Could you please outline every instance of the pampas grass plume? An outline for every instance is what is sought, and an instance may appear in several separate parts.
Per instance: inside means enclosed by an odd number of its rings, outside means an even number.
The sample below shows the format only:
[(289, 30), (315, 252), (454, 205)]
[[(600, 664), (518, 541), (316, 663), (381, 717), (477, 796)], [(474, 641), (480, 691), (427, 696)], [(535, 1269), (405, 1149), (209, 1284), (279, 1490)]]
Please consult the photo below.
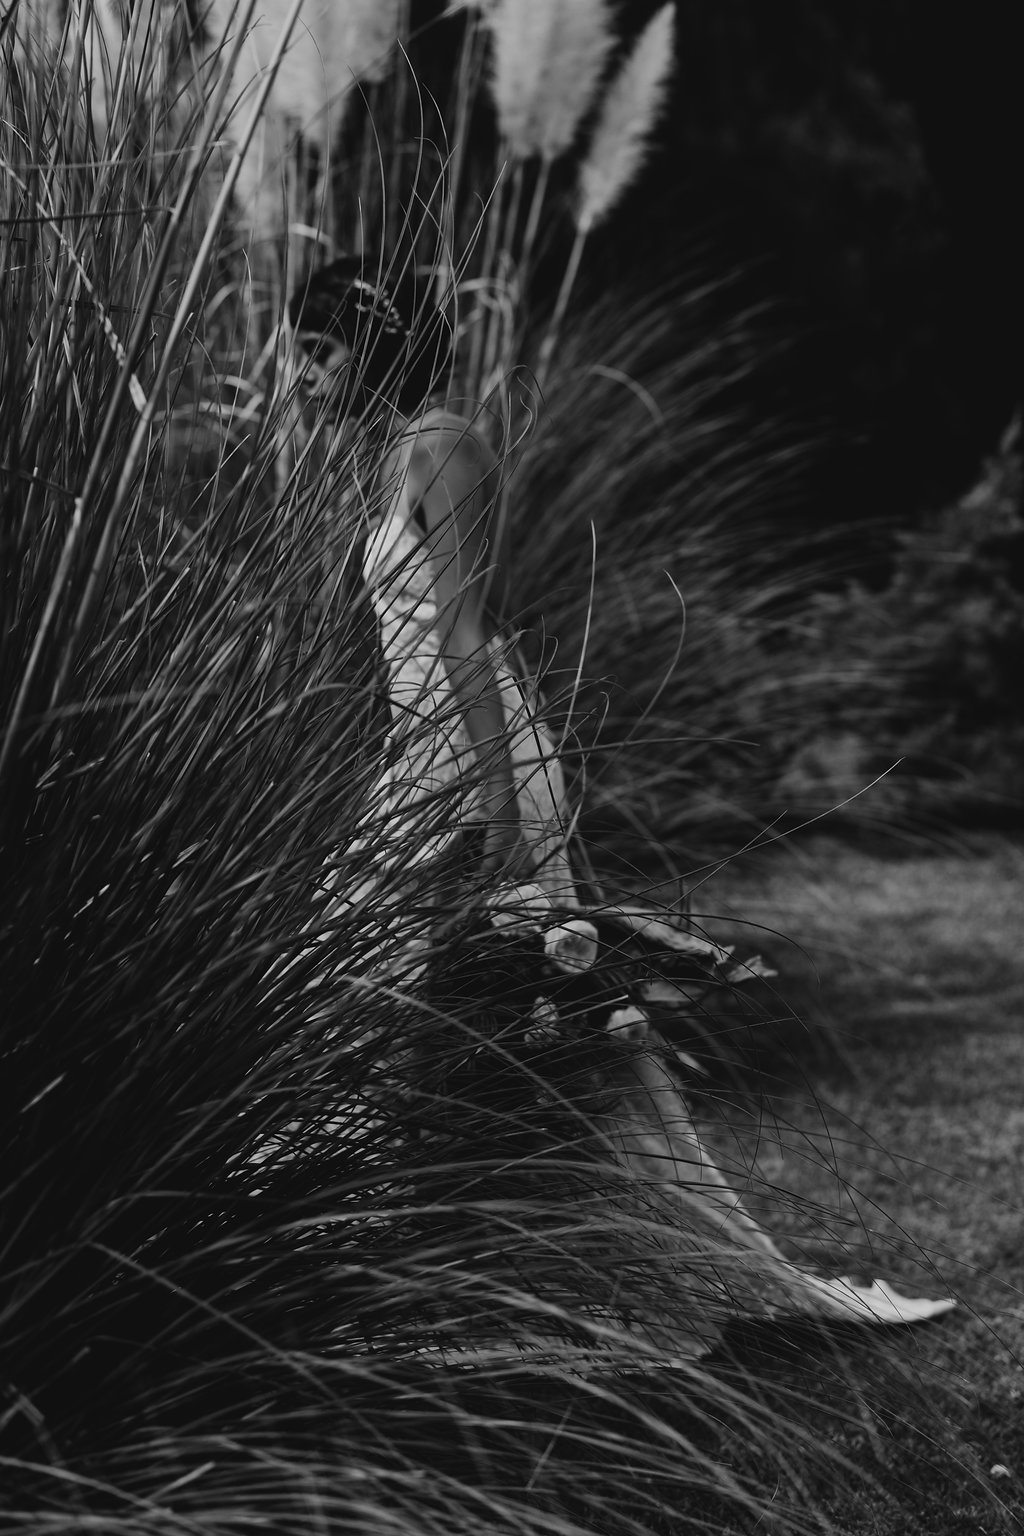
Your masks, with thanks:
[[(237, 199), (246, 222), (258, 240), (275, 235), (282, 215), (281, 188), (297, 129), (316, 150), (323, 167), (327, 165), (356, 82), (378, 83), (387, 73), (394, 44), (402, 37), (404, 14), (403, 0), (307, 0), (283, 56), (277, 65), (269, 102), (239, 177)], [(288, 9), (287, 0), (267, 0), (249, 34), (246, 53), (239, 72), (240, 103), (250, 100), (276, 49)], [(212, 40), (219, 48), (238, 26), (238, 0), (212, 0), (207, 25)]]
[(665, 4), (646, 26), (631, 56), (617, 75), (604, 99), (589, 151), (580, 171), (577, 225), (582, 232), (588, 231), (606, 217), (631, 184), (643, 160), (650, 132), (662, 105), (673, 60), (674, 4)]
[(521, 160), (539, 156), (548, 163), (567, 151), (598, 87), (613, 42), (606, 0), (500, 0), (489, 8), (487, 18), (493, 37), (493, 92), (501, 131), (513, 154)]

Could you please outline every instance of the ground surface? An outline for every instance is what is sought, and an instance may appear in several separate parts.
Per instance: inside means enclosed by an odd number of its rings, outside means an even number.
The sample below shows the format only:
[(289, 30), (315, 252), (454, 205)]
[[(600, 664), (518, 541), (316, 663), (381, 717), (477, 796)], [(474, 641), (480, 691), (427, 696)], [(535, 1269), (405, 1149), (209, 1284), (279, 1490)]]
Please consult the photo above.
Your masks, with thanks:
[[(730, 866), (698, 891), (693, 905), (734, 920), (725, 931), (770, 955), (781, 976), (761, 997), (781, 1022), (765, 1033), (762, 1061), (769, 1095), (757, 1134), (757, 1171), (764, 1182), (758, 1210), (774, 1230), (802, 1235), (809, 1261), (858, 1271), (900, 1279), (908, 1292), (958, 1295), (961, 1307), (943, 1322), (891, 1334), (893, 1343), (940, 1411), (929, 1444), (900, 1425), (901, 1414), (863, 1412), (864, 1428), (830, 1427), (827, 1431), (858, 1463), (869, 1463), (880, 1487), (844, 1498), (830, 1511), (840, 1532), (892, 1536), (918, 1531), (945, 1536), (1024, 1528), (1024, 958), (1024, 844), (988, 837), (946, 849), (860, 848), (829, 841), (793, 842), (754, 864)], [(785, 1202), (789, 1192), (821, 1207), (813, 1234)], [(802, 1015), (807, 1025), (785, 1022), (784, 1000)], [(739, 918), (788, 936), (744, 931)]]

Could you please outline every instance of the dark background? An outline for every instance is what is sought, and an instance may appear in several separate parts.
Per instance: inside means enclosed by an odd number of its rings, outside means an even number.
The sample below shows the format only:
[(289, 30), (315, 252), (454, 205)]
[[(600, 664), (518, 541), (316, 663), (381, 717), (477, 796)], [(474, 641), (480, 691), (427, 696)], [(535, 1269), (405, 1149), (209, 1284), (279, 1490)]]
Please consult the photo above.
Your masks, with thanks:
[[(677, 61), (671, 102), (654, 159), (612, 239), (623, 271), (630, 255), (628, 232), (649, 221), (654, 252), (643, 263), (667, 270), (686, 231), (707, 228), (723, 261), (745, 264), (752, 295), (780, 301), (795, 344), (780, 385), (797, 411), (816, 410), (831, 442), (822, 464), (835, 517), (888, 514), (898, 517), (964, 491), (1022, 398), (1022, 226), (1020, 155), (1024, 132), (1017, 31), (1013, 6), (935, 7), (909, 0), (682, 0), (677, 7)], [(655, 10), (654, 4), (628, 2), (620, 13), (631, 29)]]
[[(785, 357), (764, 370), (747, 405), (802, 422), (814, 443), (804, 511), (815, 523), (910, 519), (963, 493), (997, 443), (1022, 395), (1020, 148), (1024, 133), (1014, 6), (991, 4), (937, 7), (915, 0), (678, 0), (675, 67), (670, 98), (646, 171), (615, 216), (589, 247), (583, 286), (643, 290), (691, 265), (695, 246), (708, 275), (742, 273), (731, 302), (770, 306), (765, 343), (785, 340)], [(658, 7), (658, 0), (623, 0), (614, 9), (625, 45)], [(443, 4), (415, 4), (414, 24), (440, 16)]]

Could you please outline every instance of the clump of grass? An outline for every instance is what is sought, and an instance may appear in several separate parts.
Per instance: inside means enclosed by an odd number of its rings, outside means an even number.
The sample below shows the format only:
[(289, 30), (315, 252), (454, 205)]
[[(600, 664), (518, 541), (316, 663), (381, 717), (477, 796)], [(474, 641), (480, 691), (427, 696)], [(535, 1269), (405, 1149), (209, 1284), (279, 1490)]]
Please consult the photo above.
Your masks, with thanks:
[[(0, 1415), (0, 1508), (16, 1530), (209, 1531), (268, 1523), (294, 1530), (525, 1533), (723, 1529), (770, 1509), (795, 1530), (813, 1527), (815, 1467), (844, 1472), (795, 1412), (807, 1391), (765, 1393), (734, 1363), (698, 1357), (733, 1314), (758, 1313), (759, 1269), (749, 1250), (631, 1179), (603, 1152), (598, 1130), (619, 1058), (604, 1038), (525, 1056), (502, 1034), (532, 951), (478, 929), (489, 876), (453, 905), (436, 937), (427, 989), (399, 985), (406, 936), (381, 918), (395, 889), (409, 914), (436, 905), (436, 870), (418, 858), (427, 829), (411, 819), (398, 853), (369, 841), (364, 811), (389, 761), (376, 686), (381, 662), (355, 572), (381, 494), (373, 472), (390, 425), (370, 409), (340, 429), (326, 412), (299, 433), (297, 399), (269, 365), (240, 407), (236, 356), (212, 353), (220, 277), (213, 237), (179, 252), (200, 172), (223, 128), (217, 98), (154, 192), (146, 153), (91, 156), (43, 64), (27, 73), (8, 51), (3, 62), (3, 337), (3, 676), (0, 1105), (4, 1397)], [(204, 479), (180, 460), (187, 414), (216, 423), (214, 465)], [(431, 803), (428, 827), (459, 835), (457, 803)], [(845, 1354), (821, 1343), (820, 1372), (847, 1383)], [(323, 918), (325, 868), (353, 898)], [(388, 852), (391, 886), (372, 878)]]
[(785, 533), (787, 507), (801, 476), (805, 449), (790, 425), (752, 418), (742, 403), (770, 345), (765, 317), (736, 309), (729, 280), (703, 277), (698, 263), (691, 278), (660, 294), (627, 301), (617, 294), (581, 312), (563, 340), (547, 388), (548, 405), (521, 459), (513, 578), (528, 628), (543, 622), (558, 644), (553, 664), (560, 678), (572, 678), (585, 657), (569, 735), (587, 760), (585, 805), (591, 829), (644, 873), (659, 867), (668, 846), (677, 868), (733, 849), (764, 831), (788, 742), (820, 705), (824, 684), (820, 671), (791, 660), (783, 673), (778, 660), (789, 617), (803, 610), (827, 560), (827, 544)]

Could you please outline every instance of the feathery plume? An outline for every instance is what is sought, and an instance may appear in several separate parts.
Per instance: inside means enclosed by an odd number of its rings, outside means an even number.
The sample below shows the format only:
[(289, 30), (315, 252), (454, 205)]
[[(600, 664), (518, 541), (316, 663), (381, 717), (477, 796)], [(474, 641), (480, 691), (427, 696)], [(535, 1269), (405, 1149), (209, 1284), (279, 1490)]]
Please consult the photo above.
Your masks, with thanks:
[(645, 28), (633, 52), (613, 82), (604, 100), (588, 154), (580, 170), (577, 226), (584, 233), (605, 218), (632, 182), (643, 158), (651, 130), (663, 102), (673, 60), (674, 6), (671, 2), (660, 9)]
[[(353, 84), (358, 81), (378, 82), (386, 74), (393, 46), (402, 33), (403, 0), (314, 0), (306, 5), (278, 67), (267, 108), (239, 179), (238, 198), (256, 234), (273, 234), (279, 211), (282, 169), (297, 130), (317, 149), (323, 163), (329, 159)], [(254, 91), (274, 52), (287, 6), (284, 0), (266, 0), (261, 21), (249, 33), (245, 65), (251, 79), (239, 81), (246, 92)], [(235, 29), (236, 0), (212, 0), (209, 31), (218, 44)]]
[(537, 155), (549, 163), (570, 148), (581, 120), (594, 98), (613, 41), (606, 0), (500, 0), (488, 8), (487, 17), (493, 40), (492, 89), (502, 133), (516, 158), (527, 159)]

